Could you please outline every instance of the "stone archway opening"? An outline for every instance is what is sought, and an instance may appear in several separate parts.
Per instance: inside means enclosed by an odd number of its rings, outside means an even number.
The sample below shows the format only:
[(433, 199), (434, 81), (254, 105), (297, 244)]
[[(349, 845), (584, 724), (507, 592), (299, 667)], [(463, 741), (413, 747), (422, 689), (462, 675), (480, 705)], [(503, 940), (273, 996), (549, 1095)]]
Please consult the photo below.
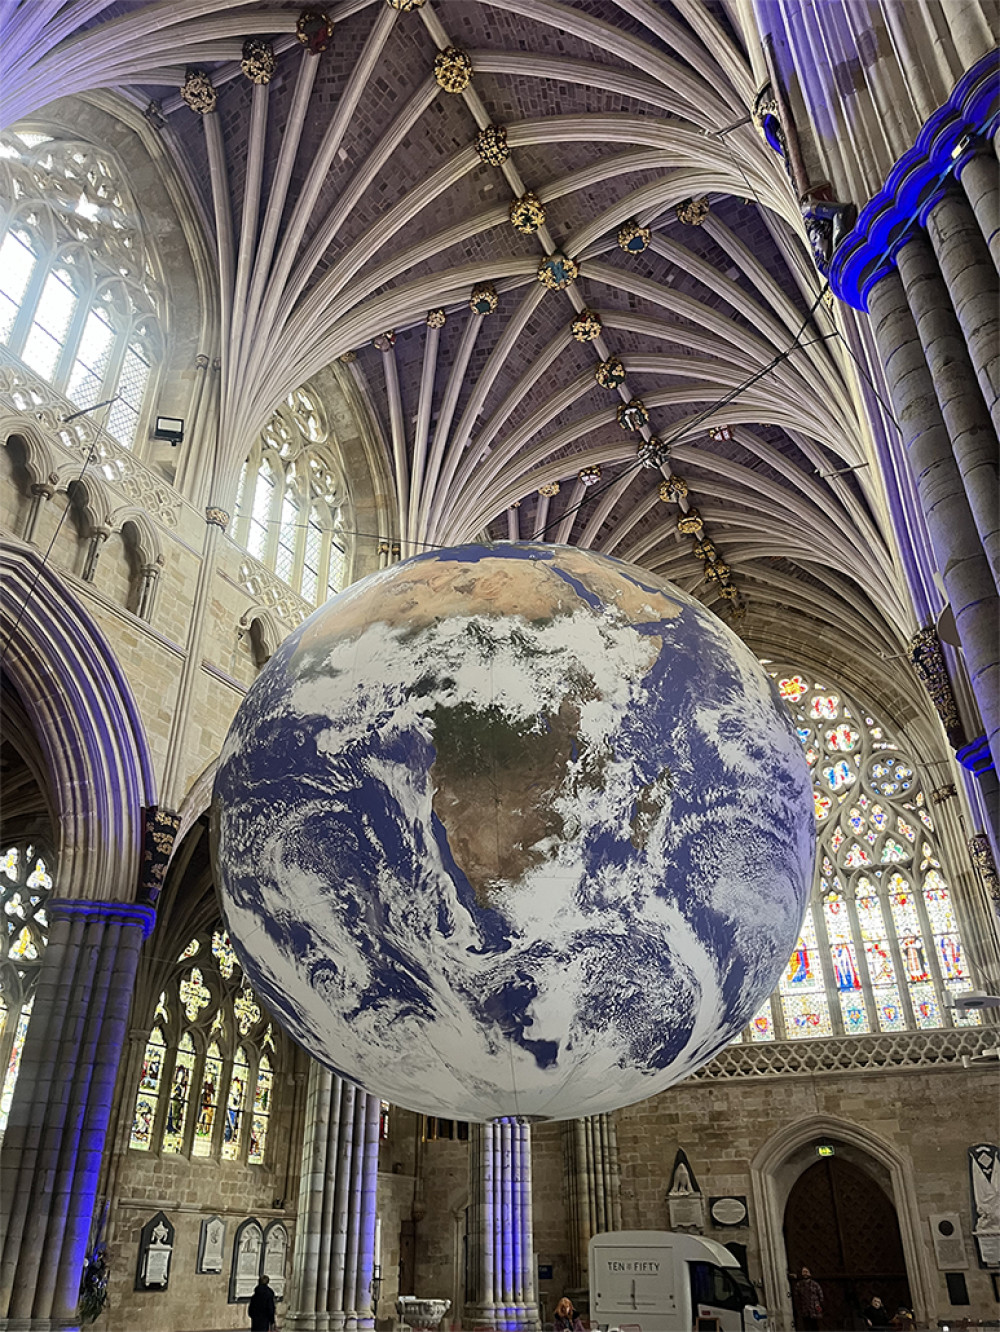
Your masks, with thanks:
[[(910, 1309), (912, 1300), (899, 1224), (891, 1194), (891, 1182), (879, 1178), (887, 1172), (856, 1149), (815, 1157), (807, 1164), (791, 1187), (785, 1204), (783, 1230), (790, 1273), (798, 1273), (805, 1266), (823, 1289), (821, 1326), (840, 1329), (865, 1329), (864, 1311), (874, 1295), (879, 1297), (892, 1315), (900, 1306)], [(796, 1328), (807, 1326), (801, 1300), (793, 1299)], [(830, 1144), (818, 1144), (826, 1152), (837, 1152)]]

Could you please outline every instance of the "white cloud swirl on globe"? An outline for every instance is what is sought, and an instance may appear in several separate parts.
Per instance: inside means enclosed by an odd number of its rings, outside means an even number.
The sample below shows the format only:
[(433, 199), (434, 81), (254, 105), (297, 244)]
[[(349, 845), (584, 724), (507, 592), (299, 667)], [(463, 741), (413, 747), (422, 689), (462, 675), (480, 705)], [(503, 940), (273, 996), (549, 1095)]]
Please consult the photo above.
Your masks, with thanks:
[(810, 778), (790, 722), (759, 663), (733, 634), (693, 598), (635, 567), (572, 548), (497, 545), (440, 552), (393, 567), (334, 599), (284, 642), (240, 708), (221, 755), (214, 811), (217, 874), (229, 928), (248, 973), (279, 1020), (311, 1053), (369, 1090), (416, 1110), (473, 1120), (505, 1114), (569, 1117), (604, 1111), (652, 1094), (701, 1066), (746, 1022), (772, 987), (795, 942), (812, 875), (813, 827)]

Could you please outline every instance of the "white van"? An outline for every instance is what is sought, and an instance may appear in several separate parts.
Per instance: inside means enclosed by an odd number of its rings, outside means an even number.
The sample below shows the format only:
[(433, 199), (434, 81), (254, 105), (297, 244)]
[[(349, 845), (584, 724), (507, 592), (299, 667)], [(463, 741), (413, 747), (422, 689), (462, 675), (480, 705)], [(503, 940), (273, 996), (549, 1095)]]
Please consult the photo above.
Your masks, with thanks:
[(767, 1330), (767, 1312), (733, 1255), (721, 1244), (699, 1236), (662, 1231), (624, 1231), (594, 1235), (589, 1245), (590, 1311), (591, 1323), (611, 1332), (759, 1332)]

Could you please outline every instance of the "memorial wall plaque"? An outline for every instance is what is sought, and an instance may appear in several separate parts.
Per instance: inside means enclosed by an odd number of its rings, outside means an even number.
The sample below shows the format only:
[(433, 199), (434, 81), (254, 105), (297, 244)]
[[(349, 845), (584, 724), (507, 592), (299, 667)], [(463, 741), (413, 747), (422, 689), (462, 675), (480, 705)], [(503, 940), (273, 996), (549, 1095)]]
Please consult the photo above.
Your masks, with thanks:
[(748, 1213), (746, 1197), (742, 1195), (728, 1195), (724, 1196), (709, 1197), (709, 1213), (714, 1228), (745, 1227), (748, 1223)]
[(263, 1248), (263, 1230), (256, 1218), (249, 1218), (240, 1224), (235, 1234), (229, 1294), (229, 1302), (249, 1300), (259, 1280)]
[(282, 1300), (285, 1287), (285, 1275), (288, 1245), (288, 1233), (284, 1224), (277, 1220), (269, 1224), (264, 1233), (264, 1254), (261, 1272), (267, 1275), (276, 1300)]
[(980, 1267), (1000, 1269), (1000, 1149), (996, 1144), (983, 1142), (972, 1146), (968, 1151), (973, 1229)]
[(197, 1273), (213, 1274), (222, 1273), (224, 1262), (225, 1223), (218, 1215), (202, 1220), (197, 1265)]
[(961, 1269), (969, 1267), (960, 1217), (957, 1213), (951, 1214), (936, 1214), (928, 1217), (938, 1270)]
[(135, 1283), (135, 1290), (167, 1290), (175, 1233), (174, 1227), (161, 1210), (141, 1229)]

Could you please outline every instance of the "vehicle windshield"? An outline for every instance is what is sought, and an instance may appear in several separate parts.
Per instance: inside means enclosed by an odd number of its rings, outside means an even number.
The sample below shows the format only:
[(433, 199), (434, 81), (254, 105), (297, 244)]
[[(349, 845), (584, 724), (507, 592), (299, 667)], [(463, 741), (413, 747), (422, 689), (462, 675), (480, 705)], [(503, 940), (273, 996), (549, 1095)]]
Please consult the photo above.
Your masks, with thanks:
[(737, 1267), (724, 1268), (708, 1262), (692, 1262), (690, 1266), (692, 1298), (694, 1302), (713, 1307), (740, 1310), (747, 1305), (756, 1305), (758, 1301), (756, 1290), (742, 1270)]

